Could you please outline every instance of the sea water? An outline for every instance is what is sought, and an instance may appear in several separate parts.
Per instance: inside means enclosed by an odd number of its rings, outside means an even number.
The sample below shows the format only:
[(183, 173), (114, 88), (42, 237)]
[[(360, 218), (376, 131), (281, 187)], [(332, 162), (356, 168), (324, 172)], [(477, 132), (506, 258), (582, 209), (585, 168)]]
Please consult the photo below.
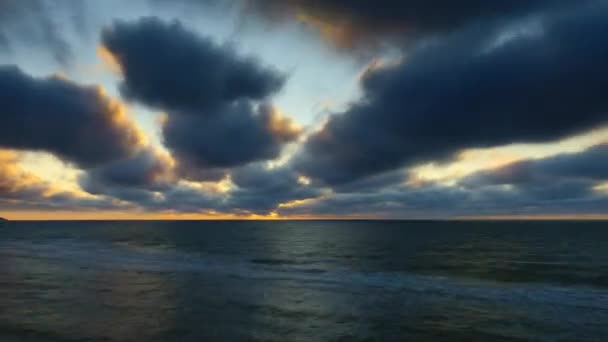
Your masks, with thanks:
[(561, 221), (471, 221), (220, 221), (216, 222), (10, 222), (0, 227), (0, 341), (454, 341), (608, 341), (608, 222)]

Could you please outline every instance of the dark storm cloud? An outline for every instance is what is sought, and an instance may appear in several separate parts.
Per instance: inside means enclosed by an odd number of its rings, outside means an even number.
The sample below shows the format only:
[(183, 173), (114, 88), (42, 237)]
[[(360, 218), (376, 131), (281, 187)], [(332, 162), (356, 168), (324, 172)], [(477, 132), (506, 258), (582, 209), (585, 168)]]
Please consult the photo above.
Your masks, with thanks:
[(0, 0), (0, 28), (5, 46), (8, 47), (14, 43), (29, 45), (41, 46), (48, 51), (53, 58), (61, 65), (65, 67), (71, 63), (73, 59), (73, 53), (71, 48), (64, 36), (64, 33), (58, 21), (62, 19), (57, 17), (55, 13), (59, 11), (66, 13), (72, 13), (72, 11), (82, 7), (82, 5), (73, 6), (72, 2), (60, 1), (26, 0)]
[[(597, 188), (608, 181), (608, 144), (603, 143), (575, 153), (565, 153), (541, 159), (532, 159), (515, 162), (499, 168), (477, 172), (458, 181), (455, 185), (447, 186), (430, 183), (417, 184), (407, 183), (397, 176), (400, 172), (391, 172), (336, 187), (334, 193), (294, 206), (279, 208), (278, 212), (283, 215), (312, 215), (399, 218), (446, 218), (464, 216), (523, 215), (548, 215), (605, 214), (608, 210), (608, 192)], [(376, 191), (368, 191), (370, 184)]]
[(284, 168), (273, 169), (269, 170), (259, 164), (252, 164), (232, 171), (232, 180), (236, 187), (225, 193), (220, 193), (205, 191), (180, 184), (173, 184), (160, 192), (161, 196), (151, 196), (142, 192), (131, 192), (129, 200), (147, 210), (165, 210), (177, 212), (211, 212), (246, 216), (252, 214), (266, 215), (276, 210), (280, 204), (292, 201), (318, 197), (321, 193), (320, 189), (303, 184), (298, 181), (298, 176), (291, 170)]
[(111, 163), (89, 171), (78, 180), (82, 188), (92, 194), (119, 199), (139, 208), (150, 211), (201, 212), (216, 212), (240, 215), (255, 214), (267, 214), (275, 210), (281, 203), (317, 197), (321, 194), (321, 189), (303, 183), (298, 179), (298, 175), (288, 168), (268, 169), (260, 164), (253, 164), (240, 168), (229, 170), (235, 188), (221, 193), (210, 189), (206, 190), (180, 183), (167, 162), (162, 156), (152, 151), (143, 151), (131, 158)]
[(296, 169), (312, 177), (333, 184), (345, 183), (416, 162), (447, 157), (463, 148), (492, 146), (516, 142), (535, 142), (552, 140), (583, 131), (608, 122), (608, 97), (604, 96), (608, 85), (608, 46), (605, 33), (608, 29), (608, 5), (602, 1), (570, 13), (558, 15), (544, 21), (541, 30), (517, 34), (495, 46), (480, 50), (475, 38), (480, 33), (466, 30), (438, 42), (418, 48), (400, 64), (369, 70), (362, 79), (363, 99), (343, 113), (336, 113), (321, 131), (311, 136), (295, 160)]
[(82, 198), (76, 197), (66, 192), (45, 197), (41, 197), (29, 195), (19, 199), (13, 199), (0, 197), (0, 207), (4, 211), (34, 211), (38, 212), (42, 211), (46, 211), (50, 212), (55, 211), (89, 211), (112, 210), (126, 210), (135, 209), (135, 207), (114, 201), (108, 198)]
[(553, 215), (604, 214), (608, 211), (608, 193), (592, 189), (600, 183), (589, 179), (573, 177), (544, 177), (540, 174), (534, 177), (527, 178), (525, 183), (510, 184), (506, 186), (499, 181), (489, 181), (487, 173), (472, 176), (461, 184), (454, 186), (431, 185), (417, 186), (398, 184), (373, 192), (351, 192), (336, 193), (293, 206), (278, 208), (280, 215), (302, 215), (339, 217), (343, 216), (387, 218), (401, 219), (406, 218), (450, 218), (464, 216), (526, 215)]
[(17, 149), (46, 151), (85, 167), (96, 165), (129, 155), (140, 143), (140, 133), (130, 120), (125, 115), (122, 105), (106, 96), (99, 87), (83, 86), (57, 77), (43, 78), (35, 78), (25, 74), (16, 66), (0, 66), (0, 107), (2, 111), (0, 118), (0, 147)]
[(338, 194), (320, 199), (307, 202), (297, 206), (278, 208), (279, 215), (308, 215), (312, 216), (377, 218), (396, 219), (410, 219), (414, 218), (427, 219), (443, 219), (467, 216), (471, 217), (494, 216), (513, 216), (597, 214), (605, 214), (608, 207), (608, 196), (598, 194), (588, 193), (584, 196), (554, 198), (540, 200), (534, 197), (529, 197), (527, 193), (502, 191), (497, 189), (480, 189), (476, 191), (469, 191), (457, 188), (436, 186), (419, 189), (411, 188), (405, 188), (388, 192)]
[(321, 189), (304, 183), (300, 180), (298, 175), (294, 171), (287, 167), (281, 167), (268, 170), (263, 165), (257, 164), (252, 164), (236, 170), (232, 174), (232, 180), (238, 189), (231, 193), (231, 197), (228, 203), (231, 207), (241, 211), (247, 211), (262, 214), (267, 214), (275, 210), (279, 204), (297, 200), (301, 200), (319, 197), (322, 193)]
[(143, 149), (132, 156), (104, 164), (94, 169), (89, 170), (86, 174), (81, 177), (79, 181), (83, 189), (91, 193), (102, 193), (108, 187), (127, 188), (161, 189), (170, 181), (172, 169), (171, 161), (168, 156), (165, 156), (151, 148)]
[[(129, 204), (128, 205), (148, 212), (165, 211), (185, 213), (203, 213), (212, 211), (223, 212), (229, 212), (235, 209), (224, 204), (228, 195), (215, 193), (195, 188), (179, 183), (175, 178), (163, 180), (143, 179), (134, 182), (130, 181), (120, 185), (100, 172), (81, 177), (80, 181), (82, 188), (90, 193), (108, 198), (118, 199)], [(139, 172), (144, 173), (151, 172), (142, 164)], [(126, 161), (124, 162), (137, 164), (137, 161)]]
[(241, 166), (254, 161), (277, 158), (285, 144), (295, 140), (300, 135), (300, 129), (294, 126), (292, 121), (281, 116), (270, 104), (258, 104), (280, 89), (285, 78), (273, 69), (262, 66), (253, 59), (240, 56), (230, 48), (218, 46), (210, 40), (185, 29), (179, 22), (165, 23), (156, 18), (145, 18), (135, 22), (117, 22), (102, 33), (103, 46), (114, 56), (121, 67), (124, 78), (121, 88), (124, 96), (167, 111), (168, 117), (163, 127), (164, 142), (177, 159), (181, 175), (191, 179), (205, 180), (222, 178), (229, 168)]
[[(455, 187), (427, 184), (420, 187), (403, 183), (402, 173), (389, 173), (364, 182), (352, 183), (347, 187), (339, 187), (337, 192), (329, 193), (324, 189), (302, 181), (297, 173), (288, 166), (270, 169), (258, 163), (232, 170), (231, 178), (236, 188), (226, 193), (213, 193), (168, 181), (162, 181), (163, 177), (154, 176), (167, 172), (159, 157), (150, 151), (143, 152), (131, 159), (113, 163), (90, 175), (86, 179), (95, 178), (100, 192), (94, 191), (84, 183), (83, 188), (93, 193), (130, 202), (122, 207), (132, 206), (148, 211), (194, 212), (205, 213), (214, 212), (240, 215), (255, 214), (268, 214), (277, 210), (281, 215), (340, 216), (398, 218), (446, 218), (462, 216), (564, 214), (600, 214), (608, 210), (608, 194), (594, 190), (594, 186), (608, 180), (608, 170), (604, 164), (597, 165), (594, 161), (607, 159), (608, 151), (607, 145), (600, 145), (579, 153), (565, 154), (538, 160), (529, 160), (515, 163), (499, 169), (479, 172), (462, 180)], [(310, 200), (296, 205), (280, 206), (297, 200)], [(30, 186), (28, 191), (38, 193), (44, 192)], [(108, 206), (108, 201), (98, 200), (100, 206)], [(80, 206), (95, 204), (89, 201)], [(35, 198), (31, 193), (25, 197)], [(376, 191), (370, 190), (376, 185)]]
[(230, 208), (226, 207), (225, 202), (227, 196), (203, 192), (202, 191), (181, 185), (176, 185), (164, 191), (161, 199), (155, 198), (142, 204), (146, 210), (155, 211), (159, 210), (186, 213), (202, 213), (217, 212), (224, 213), (229, 212)]
[[(337, 193), (368, 193), (379, 192), (391, 187), (400, 186), (407, 181), (408, 175), (406, 171), (402, 169), (398, 169), (372, 175), (368, 177), (355, 180), (351, 182), (340, 184), (336, 184), (332, 185), (332, 189)], [(315, 182), (316, 186), (321, 186), (322, 182)]]
[(268, 106), (253, 107), (249, 102), (237, 102), (223, 108), (220, 113), (215, 113), (210, 116), (184, 115), (175, 115), (168, 120), (163, 128), (164, 141), (167, 147), (172, 150), (177, 159), (182, 161), (187, 165), (211, 168), (227, 168), (243, 165), (250, 162), (277, 158), (284, 143), (296, 140), (301, 130), (291, 127), (291, 121), (280, 117)]
[(448, 0), (389, 0), (379, 1), (357, 0), (346, 1), (338, 0), (244, 0), (244, 10), (252, 10), (273, 21), (297, 18), (318, 27), (325, 37), (341, 48), (350, 48), (377, 42), (385, 38), (396, 40), (410, 40), (418, 38), (445, 34), (473, 24), (483, 24), (486, 29), (491, 24), (502, 22), (551, 9), (581, 3), (581, 0), (518, 0), (508, 1), (462, 0), (458, 1)]
[(544, 189), (551, 187), (555, 188), (560, 187), (566, 190), (582, 187), (579, 191), (590, 191), (592, 186), (602, 182), (608, 182), (608, 144), (602, 144), (590, 148), (580, 153), (561, 154), (556, 156), (537, 160), (527, 160), (510, 164), (501, 168), (480, 172), (464, 179), (461, 183), (466, 186), (471, 187), (504, 185), (508, 185), (523, 188), (529, 191), (540, 186)]
[(361, 192), (337, 193), (329, 195), (300, 204), (296, 206), (278, 208), (279, 215), (291, 215), (341, 217), (382, 218), (434, 218), (449, 217), (457, 213), (463, 208), (476, 208), (479, 212), (479, 207), (471, 200), (469, 194), (461, 190), (444, 187), (431, 187), (420, 189), (407, 188), (395, 185), (393, 189), (384, 191), (373, 192)]
[(604, 162), (608, 157), (608, 144), (602, 144), (590, 148), (581, 152), (564, 154), (536, 160), (525, 160), (492, 170), (482, 171), (467, 177), (459, 182), (462, 188), (477, 192), (489, 189), (500, 190), (518, 200), (505, 208), (529, 208), (538, 212), (542, 212), (544, 208), (556, 207), (567, 213), (575, 213), (581, 210), (595, 210), (595, 213), (605, 213), (608, 209), (608, 193), (596, 190), (597, 186), (608, 181), (608, 163)]
[(231, 48), (217, 45), (209, 39), (201, 37), (193, 32), (187, 30), (177, 21), (166, 23), (156, 18), (145, 18), (135, 22), (127, 22), (119, 21), (102, 33), (102, 43), (113, 55), (121, 66), (124, 78), (121, 90), (126, 97), (154, 107), (159, 107), (169, 111), (179, 110), (192, 112), (198, 115), (213, 115), (205, 111), (236, 100), (261, 100), (280, 89), (284, 82), (284, 77), (273, 69), (263, 67), (253, 59), (238, 56)]
[(182, 206), (181, 202), (175, 202), (168, 205), (165, 193), (175, 192), (174, 188), (178, 186), (173, 167), (173, 162), (170, 156), (163, 152), (149, 146), (141, 149), (132, 156), (101, 165), (96, 168), (88, 170), (78, 178), (78, 182), (81, 188), (91, 194), (114, 198), (129, 202), (140, 208), (153, 208), (160, 209), (159, 205), (164, 204), (163, 209)]

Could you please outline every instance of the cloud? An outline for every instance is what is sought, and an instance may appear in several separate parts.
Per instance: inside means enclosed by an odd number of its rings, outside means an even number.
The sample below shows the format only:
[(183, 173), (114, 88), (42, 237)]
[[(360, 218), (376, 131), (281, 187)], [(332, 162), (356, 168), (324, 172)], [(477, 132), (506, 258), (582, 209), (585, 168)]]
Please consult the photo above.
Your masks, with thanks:
[(463, 0), (459, 1), (445, 0), (392, 0), (378, 1), (356, 0), (347, 1), (335, 0), (244, 0), (244, 9), (259, 14), (273, 22), (289, 20), (298, 20), (317, 28), (324, 37), (338, 48), (349, 49), (378, 44), (383, 40), (402, 41), (412, 41), (422, 37), (442, 35), (476, 24), (482, 24), (487, 28), (490, 23), (502, 23), (553, 8), (580, 3), (582, 1), (574, 0), (486, 1), (482, 0)]
[(321, 189), (303, 183), (297, 174), (286, 168), (269, 169), (259, 163), (252, 164), (226, 171), (231, 175), (226, 179), (233, 185), (224, 189), (219, 189), (220, 183), (210, 182), (186, 182), (178, 178), (170, 162), (162, 155), (149, 150), (145, 150), (133, 157), (105, 165), (84, 174), (79, 181), (83, 189), (92, 194), (119, 199), (139, 208), (150, 211), (195, 212), (214, 212), (240, 215), (257, 214), (268, 214), (274, 211), (281, 203), (317, 197), (321, 194)]
[[(107, 207), (110, 198), (121, 199), (121, 208), (131, 207), (147, 211), (211, 213), (242, 215), (278, 213), (285, 216), (376, 218), (450, 218), (463, 216), (601, 214), (608, 208), (608, 193), (597, 191), (596, 187), (608, 181), (608, 167), (596, 161), (608, 158), (608, 145), (602, 144), (577, 153), (566, 153), (541, 159), (520, 161), (492, 170), (481, 171), (462, 179), (452, 187), (430, 183), (412, 184), (404, 181), (404, 171), (394, 171), (335, 188), (331, 191), (309, 182), (287, 165), (270, 169), (261, 162), (230, 170), (230, 179), (233, 186), (222, 192), (182, 182), (171, 175), (171, 163), (161, 152), (145, 149), (131, 158), (104, 165), (80, 179), (84, 190), (106, 197), (105, 201), (97, 200), (100, 207)], [(96, 203), (89, 200), (86, 204), (91, 208)], [(7, 188), (0, 180), (0, 191)], [(29, 185), (30, 192), (38, 187)], [(58, 194), (52, 200), (55, 206)], [(77, 203), (86, 209), (85, 203)]]
[(113, 26), (105, 29), (102, 34), (102, 44), (115, 58), (122, 68), (124, 80), (121, 86), (122, 93), (126, 98), (139, 101), (148, 105), (170, 111), (184, 111), (193, 112), (199, 115), (205, 115), (204, 111), (213, 109), (236, 100), (261, 100), (281, 89), (285, 77), (272, 68), (262, 67), (255, 59), (238, 56), (229, 46), (219, 46), (209, 39), (188, 30), (178, 21), (167, 23), (153, 17), (149, 17), (133, 22), (116, 21)]
[(552, 198), (556, 196), (565, 197), (573, 197), (579, 195), (585, 195), (593, 191), (593, 187), (608, 180), (608, 164), (600, 161), (608, 160), (608, 144), (600, 144), (587, 149), (579, 153), (567, 153), (547, 158), (535, 160), (528, 160), (512, 163), (500, 168), (476, 173), (463, 179), (460, 184), (473, 188), (495, 186), (505, 186), (512, 187), (520, 191), (533, 192), (539, 196)]
[(493, 189), (482, 189), (471, 191), (459, 188), (442, 186), (431, 186), (422, 188), (404, 188), (373, 193), (342, 193), (302, 202), (291, 206), (282, 206), (276, 211), (283, 216), (337, 217), (352, 218), (405, 219), (446, 219), (464, 217), (521, 217), (570, 215), (574, 218), (578, 215), (604, 215), (608, 206), (608, 195), (589, 193), (585, 196), (567, 197), (540, 200), (525, 193)]
[[(272, 104), (287, 80), (286, 74), (249, 56), (242, 55), (232, 46), (222, 45), (187, 28), (178, 21), (166, 22), (156, 18), (116, 22), (102, 31), (100, 51), (116, 63), (122, 98), (165, 113), (166, 119), (160, 128), (161, 141), (166, 149), (145, 142), (140, 131), (127, 116), (125, 106), (105, 94), (100, 87), (81, 85), (59, 77), (33, 77), (13, 66), (0, 67), (0, 147), (17, 150), (13, 152), (0, 151), (0, 209), (49, 210), (136, 210), (136, 212), (212, 213), (217, 215), (269, 214), (328, 217), (445, 218), (478, 215), (603, 214), (608, 209), (608, 171), (602, 161), (608, 157), (606, 144), (578, 152), (533, 160), (504, 160), (480, 170), (473, 168), (441, 182), (441, 177), (407, 181), (419, 162), (434, 162), (439, 167), (466, 148), (486, 148), (519, 142), (551, 142), (608, 123), (608, 103), (603, 93), (608, 86), (608, 50), (603, 33), (608, 31), (606, 2), (582, 0), (478, 1), (240, 0), (229, 3), (220, 0), (180, 0), (214, 5), (215, 13), (241, 8), (270, 20), (300, 21), (315, 27), (329, 41), (344, 50), (391, 45), (403, 59), (389, 63), (375, 63), (361, 75), (362, 98), (331, 116), (319, 132), (313, 132), (299, 149), (295, 145), (304, 130)], [(64, 67), (73, 60), (71, 48), (64, 37), (66, 26), (57, 25), (68, 13), (87, 13), (86, 4), (67, 5), (43, 0), (0, 0), (0, 48), (9, 50), (13, 47), (43, 48)], [(45, 151), (74, 164), (83, 173), (77, 182), (86, 193), (58, 188), (23, 169), (18, 158), (20, 151)], [(87, 22), (82, 14), (62, 23), (86, 32)], [(181, 13), (153, 6), (152, 13)], [(175, 6), (175, 1), (151, 0), (164, 6)], [(297, 154), (281, 153), (289, 143)]]
[(113, 198), (128, 202), (137, 207), (150, 210), (155, 209), (171, 210), (181, 208), (184, 204), (178, 200), (172, 203), (168, 202), (176, 198), (167, 198), (179, 188), (179, 180), (175, 172), (175, 162), (172, 157), (164, 151), (151, 146), (145, 146), (131, 156), (101, 165), (96, 168), (88, 170), (78, 178), (78, 182), (82, 189), (91, 194)]
[(171, 157), (162, 152), (150, 147), (141, 150), (132, 156), (104, 164), (94, 169), (90, 170), (78, 180), (83, 189), (91, 193), (103, 193), (106, 189), (114, 187), (119, 188), (161, 189), (174, 179), (172, 175), (174, 163)]
[(221, 112), (208, 116), (184, 115), (175, 115), (166, 122), (163, 128), (164, 142), (186, 169), (189, 166), (206, 169), (211, 168), (227, 168), (239, 166), (255, 161), (273, 159), (278, 156), (284, 144), (295, 140), (301, 134), (301, 129), (295, 126), (291, 120), (280, 116), (275, 109), (267, 105), (256, 107), (247, 102), (238, 102), (224, 107)]
[(603, 91), (608, 85), (608, 47), (603, 36), (608, 28), (608, 7), (602, 2), (568, 13), (544, 19), (541, 32), (523, 33), (490, 48), (480, 49), (477, 31), (464, 30), (443, 40), (420, 46), (401, 63), (372, 69), (362, 78), (363, 98), (344, 112), (334, 114), (320, 131), (312, 135), (293, 161), (298, 171), (331, 184), (345, 183), (414, 163), (445, 158), (464, 148), (487, 147), (516, 142), (539, 142), (552, 140), (582, 132), (608, 122), (608, 101)]
[(182, 213), (223, 213), (228, 212), (228, 208), (224, 205), (225, 201), (226, 195), (211, 192), (181, 184), (177, 184), (164, 191), (160, 197), (153, 198), (145, 203), (141, 203), (146, 210), (153, 211), (166, 211)]
[(391, 188), (386, 188), (373, 192), (357, 192), (352, 189), (348, 192), (338, 192), (324, 195), (318, 198), (280, 207), (277, 213), (286, 216), (337, 217), (353, 218), (406, 219), (443, 219), (466, 215), (481, 215), (499, 212), (505, 209), (513, 209), (512, 200), (506, 199), (507, 195), (498, 191), (490, 190), (475, 192), (459, 188), (436, 185), (429, 185), (422, 187), (414, 187), (402, 184), (393, 184)]
[(596, 191), (595, 188), (608, 180), (608, 164), (600, 162), (608, 157), (608, 144), (600, 144), (578, 153), (566, 153), (542, 159), (519, 161), (496, 169), (479, 172), (460, 180), (461, 187), (474, 191), (483, 191), (487, 189), (500, 189), (517, 199), (517, 208), (527, 208), (536, 212), (573, 213), (586, 211), (594, 213), (605, 213), (608, 208), (608, 194)]
[(62, 189), (42, 180), (35, 175), (23, 169), (19, 164), (19, 156), (17, 152), (8, 150), (0, 150), (0, 207), (4, 210), (20, 209), (18, 210), (32, 209), (43, 210), (64, 209), (68, 208), (73, 209), (90, 209), (94, 208), (103, 209), (108, 209), (117, 208), (118, 204), (113, 200), (105, 198), (96, 198), (87, 196), (83, 193), (79, 193)]
[(272, 68), (264, 67), (252, 58), (240, 56), (230, 48), (217, 45), (210, 40), (186, 29), (177, 21), (166, 23), (156, 18), (144, 18), (134, 22), (117, 22), (111, 27), (105, 29), (102, 35), (103, 46), (114, 58), (119, 65), (124, 78), (121, 88), (124, 97), (167, 111), (167, 119), (162, 129), (164, 142), (176, 158), (181, 175), (190, 179), (203, 180), (222, 178), (229, 168), (241, 166), (251, 162), (277, 158), (284, 145), (295, 140), (302, 131), (289, 119), (284, 117), (270, 104), (265, 102), (267, 97), (277, 92), (284, 84), (284, 76)]
[(319, 197), (322, 193), (322, 189), (303, 182), (299, 175), (287, 167), (281, 167), (273, 169), (268, 169), (262, 165), (258, 164), (252, 164), (236, 170), (232, 174), (232, 180), (237, 187), (230, 195), (231, 195), (228, 205), (239, 211), (244, 211), (262, 214), (267, 214), (275, 210), (280, 204), (289, 202), (314, 198)]
[(47, 151), (83, 167), (90, 167), (124, 157), (129, 155), (141, 145), (143, 139), (140, 131), (127, 116), (124, 106), (106, 95), (101, 87), (93, 86), (82, 86), (59, 77), (37, 78), (26, 75), (16, 66), (0, 66), (0, 106), (3, 112), (0, 118), (0, 146), (14, 149)]
[(28, 194), (33, 194), (40, 196), (48, 190), (48, 187), (41, 182), (39, 178), (29, 173), (23, 172), (18, 165), (18, 158), (17, 153), (10, 151), (0, 150), (0, 197), (5, 198), (19, 198)]
[(277, 211), (280, 215), (287, 216), (334, 217), (400, 219), (444, 219), (462, 217), (560, 215), (597, 215), (604, 214), (608, 208), (608, 195), (591, 189), (592, 183), (581, 180), (569, 179), (554, 183), (544, 182), (517, 187), (493, 186), (480, 186), (470, 187), (427, 184), (422, 186), (396, 184), (392, 187), (374, 192), (357, 192), (335, 193), (311, 200), (280, 207)]
[[(348, 188), (312, 201), (305, 201), (297, 205), (279, 208), (279, 212), (284, 215), (313, 215), (400, 218), (445, 218), (467, 216), (484, 216), (517, 215), (521, 216), (550, 215), (604, 214), (608, 208), (608, 193), (596, 189), (608, 181), (608, 164), (600, 162), (608, 159), (608, 144), (603, 143), (575, 153), (565, 153), (540, 159), (532, 159), (516, 162), (494, 169), (477, 172), (460, 180), (453, 187), (430, 183), (416, 184), (396, 182), (391, 185), (387, 183), (373, 192), (368, 192), (364, 182), (359, 188), (350, 183)], [(385, 176), (378, 179), (391, 179)]]

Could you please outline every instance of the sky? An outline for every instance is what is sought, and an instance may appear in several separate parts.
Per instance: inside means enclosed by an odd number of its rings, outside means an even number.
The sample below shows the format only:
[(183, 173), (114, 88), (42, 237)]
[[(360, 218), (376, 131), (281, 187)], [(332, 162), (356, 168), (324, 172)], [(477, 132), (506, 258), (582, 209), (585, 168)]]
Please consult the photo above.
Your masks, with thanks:
[(608, 11), (608, 0), (400, 0), (131, 0), (0, 0), (0, 216), (10, 219), (411, 219), (608, 218)]

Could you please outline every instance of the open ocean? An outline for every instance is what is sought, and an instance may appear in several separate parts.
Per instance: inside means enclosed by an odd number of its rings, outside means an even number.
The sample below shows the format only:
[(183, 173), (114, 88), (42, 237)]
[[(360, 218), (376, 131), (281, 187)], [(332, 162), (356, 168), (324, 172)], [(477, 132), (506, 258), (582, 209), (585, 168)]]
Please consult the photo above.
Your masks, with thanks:
[(418, 221), (229, 221), (225, 222), (11, 222), (0, 225), (0, 341), (415, 341), (608, 341), (608, 222), (428, 222)]

